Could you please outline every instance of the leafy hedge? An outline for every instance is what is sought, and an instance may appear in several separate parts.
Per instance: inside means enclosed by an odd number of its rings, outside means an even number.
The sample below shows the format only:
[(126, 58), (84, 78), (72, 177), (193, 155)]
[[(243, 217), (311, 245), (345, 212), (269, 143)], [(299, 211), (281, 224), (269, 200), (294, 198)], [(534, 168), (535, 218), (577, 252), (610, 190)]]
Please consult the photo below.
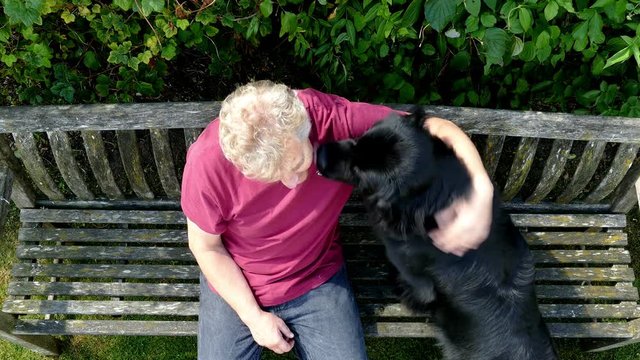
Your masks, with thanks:
[(298, 79), (299, 85), (316, 78), (325, 90), (372, 101), (438, 103), (469, 106), (527, 108), (640, 116), (638, 68), (640, 64), (640, 0), (528, 0), (524, 1), (476, 0), (321, 0), (315, 1), (293, 0), (116, 0), (112, 2), (41, 0), (1, 0), (0, 27), (0, 76), (5, 79), (4, 96), (11, 96), (14, 88), (19, 96), (6, 103), (115, 102), (143, 101), (160, 95), (174, 69), (195, 57), (206, 58), (211, 82), (238, 81), (242, 76), (238, 71), (252, 66), (246, 54), (289, 59), (282, 67), (296, 65), (298, 73), (308, 74), (309, 79)]

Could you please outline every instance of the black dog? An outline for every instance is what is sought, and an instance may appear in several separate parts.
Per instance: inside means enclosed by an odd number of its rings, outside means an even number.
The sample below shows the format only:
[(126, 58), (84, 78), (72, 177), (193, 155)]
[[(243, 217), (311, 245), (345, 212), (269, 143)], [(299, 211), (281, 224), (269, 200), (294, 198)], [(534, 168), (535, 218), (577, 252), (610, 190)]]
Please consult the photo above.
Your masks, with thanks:
[(433, 244), (427, 233), (437, 226), (433, 216), (457, 198), (468, 195), (471, 185), (468, 173), (451, 149), (438, 139), (433, 137), (423, 128), (424, 116), (419, 110), (410, 115), (404, 116), (393, 114), (374, 126), (359, 139), (325, 144), (317, 150), (318, 169), (324, 176), (355, 185), (363, 193), (364, 201), (378, 234), (385, 244), (388, 257), (398, 270), (405, 289), (401, 299), (410, 309), (430, 314), (434, 323), (439, 329), (439, 339), (446, 359), (470, 360), (475, 359), (544, 360), (557, 358), (548, 330), (538, 309), (534, 286), (534, 262), (525, 240), (506, 214), (501, 209), (498, 196), (494, 195), (493, 220), (489, 236), (478, 249), (459, 257), (441, 252)]

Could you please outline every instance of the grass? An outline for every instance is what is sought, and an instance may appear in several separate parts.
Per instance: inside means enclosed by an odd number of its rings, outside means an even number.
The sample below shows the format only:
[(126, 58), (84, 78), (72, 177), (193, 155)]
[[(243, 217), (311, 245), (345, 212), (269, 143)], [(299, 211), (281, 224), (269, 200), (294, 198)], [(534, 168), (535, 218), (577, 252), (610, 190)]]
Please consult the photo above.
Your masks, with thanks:
[[(195, 359), (197, 354), (196, 337), (176, 337), (92, 336), (60, 337), (61, 360), (172, 360), (180, 360)], [(366, 343), (370, 360), (392, 359), (397, 360), (421, 358), (425, 359), (440, 359), (440, 352), (432, 339), (377, 339), (369, 338)], [(631, 360), (640, 359), (640, 345), (636, 344), (599, 353), (586, 353), (585, 349), (593, 348), (595, 344), (587, 341), (569, 340), (556, 340), (562, 360)], [(8, 216), (7, 225), (0, 231), (0, 302), (4, 300), (10, 276), (10, 270), (15, 258), (19, 222), (17, 209), (12, 208)], [(629, 246), (632, 256), (636, 277), (640, 278), (640, 214), (636, 208), (628, 217)], [(0, 339), (0, 359), (25, 360), (43, 360), (49, 358)], [(292, 355), (279, 356), (267, 350), (263, 352), (263, 359), (274, 360), (293, 359)]]

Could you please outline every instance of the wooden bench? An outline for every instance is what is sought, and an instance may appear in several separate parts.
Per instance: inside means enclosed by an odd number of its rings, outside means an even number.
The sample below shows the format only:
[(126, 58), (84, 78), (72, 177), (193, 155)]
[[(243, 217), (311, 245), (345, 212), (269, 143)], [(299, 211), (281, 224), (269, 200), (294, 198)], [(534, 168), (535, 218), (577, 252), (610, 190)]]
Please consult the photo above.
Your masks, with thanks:
[[(0, 108), (0, 159), (11, 171), (0, 176), (0, 190), (13, 179), (12, 201), (21, 209), (17, 259), (0, 316), (0, 336), (47, 354), (58, 353), (51, 335), (159, 335), (194, 336), (197, 331), (198, 297), (198, 269), (187, 247), (184, 217), (179, 208), (180, 182), (186, 149), (219, 110), (219, 102), (177, 103), (19, 107)], [(634, 119), (426, 106), (426, 112), (453, 120), (470, 133), (483, 155), (486, 166), (507, 202), (506, 206), (532, 246), (537, 262), (537, 290), (542, 311), (555, 338), (593, 338), (609, 340), (613, 347), (639, 341), (640, 305), (625, 232), (626, 214), (638, 202), (634, 186), (640, 176), (640, 119)], [(424, 317), (410, 314), (397, 303), (382, 246), (372, 235), (356, 195), (341, 216), (344, 248), (368, 336), (382, 337), (431, 337), (434, 332)]]

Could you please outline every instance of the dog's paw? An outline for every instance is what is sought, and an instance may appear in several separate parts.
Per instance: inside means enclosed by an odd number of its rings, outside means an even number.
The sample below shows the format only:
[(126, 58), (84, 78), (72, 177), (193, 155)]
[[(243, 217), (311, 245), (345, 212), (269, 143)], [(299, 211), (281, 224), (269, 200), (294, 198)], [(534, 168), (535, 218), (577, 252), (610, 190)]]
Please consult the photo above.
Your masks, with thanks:
[(401, 303), (413, 312), (429, 314), (436, 299), (436, 294), (434, 286), (408, 287), (407, 285), (400, 296)]

